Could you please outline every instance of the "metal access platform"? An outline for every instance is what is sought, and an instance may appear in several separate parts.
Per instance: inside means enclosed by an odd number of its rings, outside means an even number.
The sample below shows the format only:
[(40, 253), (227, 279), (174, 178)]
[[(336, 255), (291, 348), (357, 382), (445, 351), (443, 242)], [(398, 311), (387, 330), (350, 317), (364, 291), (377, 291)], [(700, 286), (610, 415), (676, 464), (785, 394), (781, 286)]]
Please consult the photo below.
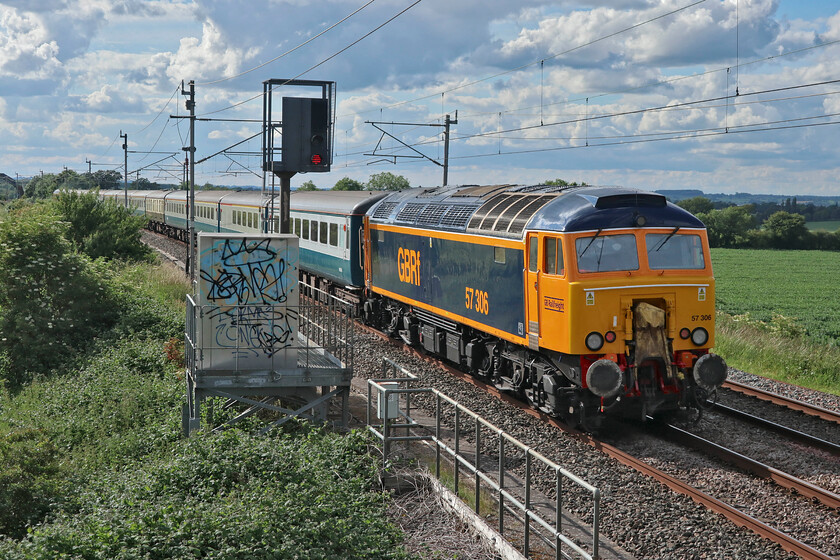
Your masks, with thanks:
[[(355, 334), (351, 305), (326, 293), (315, 291), (301, 299), (297, 286), (297, 238), (289, 235), (266, 234), (258, 236), (199, 234), (199, 262), (201, 269), (196, 298), (188, 295), (185, 332), (186, 398), (183, 414), (183, 429), (186, 436), (202, 427), (217, 430), (255, 416), (262, 420), (263, 433), (296, 417), (324, 423), (329, 420), (330, 403), (335, 398), (340, 400), (340, 412), (335, 422), (346, 426), (349, 416), (348, 399), (353, 370), (353, 346)], [(215, 396), (223, 402), (220, 411)]]

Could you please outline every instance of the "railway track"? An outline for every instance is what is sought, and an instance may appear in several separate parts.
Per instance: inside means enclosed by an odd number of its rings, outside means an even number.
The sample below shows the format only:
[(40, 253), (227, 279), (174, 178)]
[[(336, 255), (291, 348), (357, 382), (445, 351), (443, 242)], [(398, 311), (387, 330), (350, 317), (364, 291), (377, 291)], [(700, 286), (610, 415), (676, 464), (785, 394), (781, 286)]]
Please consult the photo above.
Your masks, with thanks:
[[(449, 373), (493, 395), (497, 398), (595, 448), (623, 464), (666, 485), (672, 490), (688, 497), (712, 511), (722, 515), (737, 525), (744, 527), (777, 544), (787, 551), (809, 560), (832, 560), (832, 557), (784, 532), (774, 528), (770, 525), (743, 512), (736, 507), (716, 498), (673, 475), (655, 467), (615, 446), (573, 429), (524, 403), (507, 395), (469, 375), (448, 366), (442, 365)], [(840, 508), (840, 496), (744, 456), (673, 426), (663, 426), (670, 438), (691, 446), (735, 464), (764, 478), (768, 478), (807, 497), (812, 497), (832, 508)]]
[[(688, 497), (712, 511), (722, 515), (737, 525), (744, 527), (780, 546), (785, 550), (802, 558), (828, 560), (833, 557), (762, 520), (745, 513), (738, 507), (716, 498), (680, 478), (655, 467), (644, 460), (622, 450), (618, 447), (573, 429), (524, 403), (470, 376), (412, 349), (416, 356), (433, 363), (446, 370), (447, 374), (454, 376), (486, 392), (529, 415), (564, 432), (602, 452), (623, 464), (666, 485), (672, 490)], [(659, 435), (682, 446), (688, 446), (708, 456), (717, 458), (805, 497), (814, 499), (828, 508), (840, 511), (840, 496), (832, 492), (783, 471), (750, 458), (738, 452), (719, 445), (674, 426), (653, 422), (654, 429)], [(716, 410), (766, 426), (773, 426), (774, 431), (783, 433), (797, 441), (825, 450), (835, 456), (840, 456), (840, 446), (733, 409), (719, 404)]]
[(734, 381), (725, 381), (723, 388), (756, 398), (813, 416), (838, 424), (840, 424), (840, 413), (836, 411), (830, 410), (796, 399), (774, 393)]

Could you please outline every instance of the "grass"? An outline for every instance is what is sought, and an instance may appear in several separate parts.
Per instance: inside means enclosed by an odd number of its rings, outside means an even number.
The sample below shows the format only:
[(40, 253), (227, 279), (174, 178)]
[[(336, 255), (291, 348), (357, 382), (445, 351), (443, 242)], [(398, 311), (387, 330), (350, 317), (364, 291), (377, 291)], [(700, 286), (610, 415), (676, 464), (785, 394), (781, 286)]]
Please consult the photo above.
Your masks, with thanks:
[(725, 358), (729, 366), (758, 375), (804, 387), (840, 395), (840, 348), (816, 343), (801, 336), (791, 336), (770, 331), (766, 325), (750, 321), (743, 316), (735, 317), (718, 312), (716, 331), (716, 344), (715, 351)]
[(716, 278), (718, 318), (715, 349), (731, 366), (762, 376), (840, 395), (840, 294), (835, 286), (840, 275), (840, 253), (819, 251), (792, 251), (713, 249), (712, 254)]

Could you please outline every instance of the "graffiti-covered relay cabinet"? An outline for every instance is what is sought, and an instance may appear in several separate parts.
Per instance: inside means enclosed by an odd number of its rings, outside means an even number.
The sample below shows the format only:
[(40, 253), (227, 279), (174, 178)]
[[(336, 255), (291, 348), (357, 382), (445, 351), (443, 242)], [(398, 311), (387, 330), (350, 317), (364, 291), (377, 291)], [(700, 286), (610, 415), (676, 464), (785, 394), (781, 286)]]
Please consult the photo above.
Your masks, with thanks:
[[(187, 435), (200, 427), (202, 420), (201, 403), (212, 396), (226, 399), (225, 407), (238, 406), (243, 410), (228, 424), (267, 410), (272, 421), (266, 430), (293, 417), (307, 417), (321, 421), (327, 419), (330, 398), (338, 395), (342, 398), (341, 423), (347, 422), (347, 402), (352, 375), (354, 330), (351, 310), (343, 307), (347, 304), (308, 285), (303, 296), (298, 285), (298, 237), (287, 234), (245, 234), (199, 233), (197, 247), (198, 272), (192, 297), (188, 295), (185, 340), (187, 400), (184, 410), (184, 431)], [(203, 416), (213, 427), (212, 412)]]
[(197, 358), (196, 368), (205, 371), (232, 371), (285, 370), (297, 367), (297, 350), (299, 293), (298, 288), (298, 238), (292, 235), (276, 234), (255, 237), (242, 234), (203, 234), (198, 235), (198, 250), (197, 303), (201, 308), (202, 319), (198, 339), (203, 350)]

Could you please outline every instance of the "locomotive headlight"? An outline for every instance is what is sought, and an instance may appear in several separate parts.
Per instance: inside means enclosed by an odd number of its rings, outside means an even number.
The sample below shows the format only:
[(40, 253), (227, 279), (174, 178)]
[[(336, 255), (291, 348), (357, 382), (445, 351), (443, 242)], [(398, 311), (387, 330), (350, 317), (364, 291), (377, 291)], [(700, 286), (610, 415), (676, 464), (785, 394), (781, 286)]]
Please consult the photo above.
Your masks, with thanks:
[(591, 364), (586, 374), (586, 382), (588, 387), (591, 392), (598, 396), (606, 398), (614, 396), (619, 393), (623, 386), (623, 376), (620, 367), (613, 361), (606, 359), (600, 359)]
[(600, 350), (604, 343), (604, 338), (600, 333), (596, 332), (591, 332), (586, 336), (585, 340), (585, 344), (587, 348), (591, 351), (595, 351)]
[(700, 357), (695, 364), (693, 370), (693, 377), (696, 383), (701, 387), (707, 390), (713, 390), (721, 386), (725, 380), (727, 375), (727, 366), (723, 358), (715, 354), (710, 353)]
[(709, 339), (709, 335), (707, 330), (702, 327), (698, 327), (692, 331), (691, 335), (691, 339), (694, 344), (698, 346), (704, 345)]

